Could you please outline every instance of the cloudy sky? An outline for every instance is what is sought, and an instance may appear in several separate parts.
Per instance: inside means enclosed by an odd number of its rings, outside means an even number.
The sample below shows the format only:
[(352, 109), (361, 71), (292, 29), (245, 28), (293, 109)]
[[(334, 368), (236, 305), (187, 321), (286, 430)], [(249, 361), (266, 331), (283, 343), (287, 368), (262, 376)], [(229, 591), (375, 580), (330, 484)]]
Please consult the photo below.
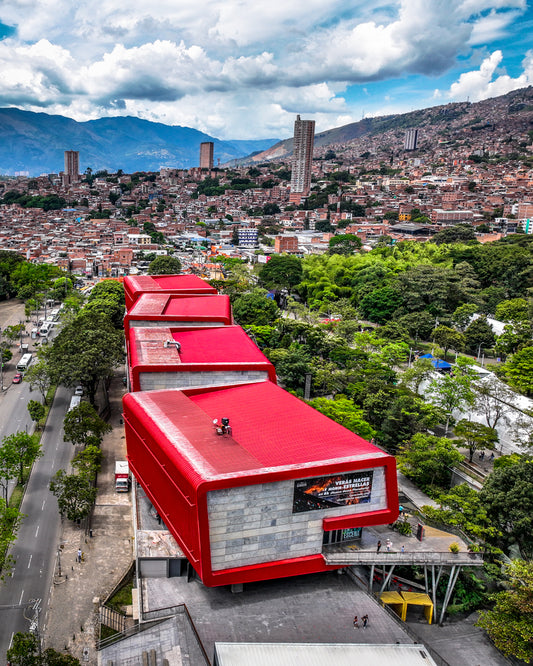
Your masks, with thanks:
[(135, 0), (0, 0), (0, 105), (64, 115), (82, 121), (106, 116), (131, 115), (168, 124), (193, 127), (220, 139), (283, 138), (291, 135), (296, 113), (316, 120), (318, 131), (360, 120), (362, 116), (381, 115), (468, 99), (475, 101), (533, 84), (533, 0), (157, 0), (150, 2)]

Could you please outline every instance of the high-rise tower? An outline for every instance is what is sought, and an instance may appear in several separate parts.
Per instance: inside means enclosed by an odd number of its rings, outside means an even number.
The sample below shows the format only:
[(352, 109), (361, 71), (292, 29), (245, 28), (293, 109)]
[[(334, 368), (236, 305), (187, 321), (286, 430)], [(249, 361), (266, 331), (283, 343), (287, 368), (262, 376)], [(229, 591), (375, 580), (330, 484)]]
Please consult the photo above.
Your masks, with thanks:
[(301, 120), (299, 114), (295, 122), (294, 129), (293, 152), (291, 178), (291, 201), (301, 200), (300, 199), (309, 195), (311, 183), (311, 172), (313, 153), (314, 141), (315, 121), (309, 120)]
[(418, 136), (418, 129), (410, 129), (406, 131), (404, 141), (404, 150), (416, 150), (417, 146)]
[(70, 150), (64, 152), (64, 170), (63, 177), (64, 185), (69, 185), (72, 183), (79, 181), (79, 151), (74, 151)]
[(204, 142), (200, 144), (200, 169), (207, 169), (211, 170), (213, 167), (214, 142)]

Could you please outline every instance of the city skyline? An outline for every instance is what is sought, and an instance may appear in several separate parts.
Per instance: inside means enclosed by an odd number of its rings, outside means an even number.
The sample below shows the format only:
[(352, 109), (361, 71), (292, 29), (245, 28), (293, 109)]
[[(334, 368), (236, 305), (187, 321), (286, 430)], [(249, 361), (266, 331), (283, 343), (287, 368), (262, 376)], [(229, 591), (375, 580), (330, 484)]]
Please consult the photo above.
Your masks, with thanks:
[(223, 3), (218, 0), (203, 0), (190, 7), (164, 2), (146, 12), (145, 5), (133, 0), (127, 11), (115, 0), (96, 7), (85, 0), (73, 4), (64, 0), (5, 1), (0, 8), (0, 105), (86, 120), (108, 116), (129, 115), (167, 124), (189, 126), (221, 139), (284, 138), (291, 136), (295, 114), (315, 119), (318, 132), (372, 116), (399, 113), (455, 101), (477, 101), (533, 84), (533, 51), (529, 34), (533, 25), (531, 0), (396, 0), (385, 3), (338, 0), (264, 4), (245, 2)]

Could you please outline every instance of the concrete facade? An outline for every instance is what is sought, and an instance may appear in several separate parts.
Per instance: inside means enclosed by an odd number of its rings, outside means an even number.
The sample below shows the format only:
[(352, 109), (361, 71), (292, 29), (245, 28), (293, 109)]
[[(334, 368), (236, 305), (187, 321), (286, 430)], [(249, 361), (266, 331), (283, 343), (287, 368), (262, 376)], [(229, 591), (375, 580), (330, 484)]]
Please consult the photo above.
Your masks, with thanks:
[(204, 387), (213, 386), (223, 386), (239, 384), (259, 382), (268, 380), (268, 374), (263, 371), (211, 371), (207, 370), (198, 372), (139, 372), (140, 391), (146, 391), (177, 388), (179, 389)]
[(209, 518), (209, 532), (212, 568), (216, 570), (318, 554), (322, 552), (324, 518), (334, 517), (384, 509), (387, 505), (384, 468), (375, 468), (363, 471), (373, 472), (371, 501), (367, 503), (297, 513), (293, 513), (294, 480), (283, 481), (210, 491), (207, 495), (207, 502)]

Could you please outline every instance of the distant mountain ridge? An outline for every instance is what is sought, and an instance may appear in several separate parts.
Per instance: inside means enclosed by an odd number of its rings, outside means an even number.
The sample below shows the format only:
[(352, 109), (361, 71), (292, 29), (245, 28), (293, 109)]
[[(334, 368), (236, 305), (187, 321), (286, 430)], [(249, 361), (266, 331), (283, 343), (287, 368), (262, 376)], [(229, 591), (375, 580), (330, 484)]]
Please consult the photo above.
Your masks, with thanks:
[[(533, 128), (533, 87), (529, 86), (503, 95), (473, 103), (467, 102), (460, 102), (425, 108), (406, 113), (386, 116), (364, 118), (360, 121), (317, 133), (314, 142), (315, 149), (345, 147), (359, 140), (378, 135), (384, 137), (392, 132), (402, 132), (411, 128), (417, 128), (434, 132), (440, 130), (440, 134), (443, 139), (453, 141), (467, 129), (471, 131), (482, 131), (488, 126), (491, 132), (498, 131), (506, 133)], [(293, 139), (289, 138), (281, 141), (261, 152), (245, 158), (241, 158), (231, 162), (231, 166), (241, 166), (255, 164), (272, 160), (287, 160), (293, 149)], [(397, 150), (401, 144), (397, 140), (395, 144)]]
[(63, 116), (29, 112), (14, 108), (0, 108), (0, 175), (12, 175), (20, 171), (27, 171), (33, 176), (43, 173), (57, 173), (64, 169), (64, 150), (77, 150), (80, 154), (80, 168), (82, 172), (89, 166), (94, 171), (104, 169), (114, 172), (120, 168), (127, 173), (138, 171), (158, 171), (160, 167), (179, 168), (199, 167), (199, 147), (202, 142), (210, 141), (214, 142), (214, 162), (224, 162), (263, 151), (280, 139), (222, 141), (192, 128), (166, 125), (128, 116), (108, 118), (79, 122)]

